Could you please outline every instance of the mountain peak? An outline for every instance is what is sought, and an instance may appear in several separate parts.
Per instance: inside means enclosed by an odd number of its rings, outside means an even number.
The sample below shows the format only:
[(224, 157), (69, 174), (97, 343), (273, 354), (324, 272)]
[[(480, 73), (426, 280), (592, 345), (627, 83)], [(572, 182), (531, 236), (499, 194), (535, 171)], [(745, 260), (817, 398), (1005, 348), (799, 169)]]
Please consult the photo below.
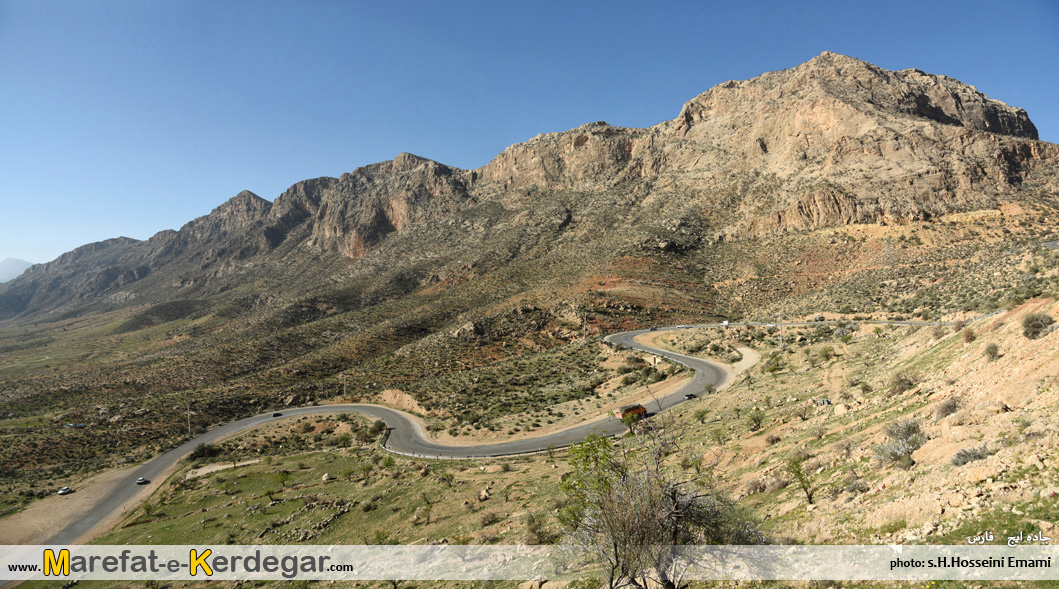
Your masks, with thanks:
[[(769, 72), (746, 81), (730, 81), (714, 87), (686, 103), (677, 120), (677, 132), (684, 134), (690, 126), (721, 111), (728, 115), (740, 111), (751, 117), (789, 117), (798, 112), (812, 110), (818, 118), (822, 108), (827, 108), (835, 122), (867, 117), (876, 125), (897, 117), (905, 120), (909, 116), (973, 130), (1034, 140), (1040, 138), (1026, 111), (990, 98), (973, 86), (947, 76), (931, 74), (912, 68), (896, 71), (887, 70), (865, 61), (845, 55), (826, 51), (791, 69)], [(762, 109), (776, 110), (773, 114), (763, 114)]]
[(272, 204), (249, 190), (243, 190), (235, 196), (231, 198), (221, 205), (211, 211), (210, 216), (236, 217), (247, 216), (259, 216), (267, 213)]
[(396, 155), (392, 161), (392, 169), (396, 171), (404, 171), (413, 169), (421, 165), (429, 163), (437, 163), (429, 159), (414, 154), (403, 152)]
[(17, 277), (26, 269), (33, 265), (31, 263), (20, 259), (8, 258), (0, 262), (0, 283), (10, 280)]

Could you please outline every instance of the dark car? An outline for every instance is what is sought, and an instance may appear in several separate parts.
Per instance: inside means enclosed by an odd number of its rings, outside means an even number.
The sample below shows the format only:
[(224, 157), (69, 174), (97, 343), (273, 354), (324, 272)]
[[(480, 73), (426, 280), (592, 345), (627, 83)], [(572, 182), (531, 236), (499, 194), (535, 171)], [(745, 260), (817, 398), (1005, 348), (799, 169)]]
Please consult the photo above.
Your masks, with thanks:
[(697, 394), (693, 394), (689, 393), (684, 395), (684, 399), (686, 400), (690, 400), (698, 398)]
[(280, 412), (274, 412), (272, 415), (272, 417), (281, 417), (283, 414)]

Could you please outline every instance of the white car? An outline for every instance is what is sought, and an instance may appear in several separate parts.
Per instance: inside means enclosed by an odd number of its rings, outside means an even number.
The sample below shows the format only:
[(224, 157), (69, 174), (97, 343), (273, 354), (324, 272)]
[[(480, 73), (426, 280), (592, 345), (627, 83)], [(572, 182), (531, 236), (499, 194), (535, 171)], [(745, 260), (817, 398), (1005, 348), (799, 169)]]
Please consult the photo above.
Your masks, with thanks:
[(64, 486), (59, 489), (57, 493), (60, 495), (63, 495), (68, 494), (73, 492), (72, 488), (68, 486)]
[(139, 485), (143, 485), (148, 484), (151, 482), (149, 480), (143, 477), (139, 477), (138, 479), (137, 477), (136, 484)]

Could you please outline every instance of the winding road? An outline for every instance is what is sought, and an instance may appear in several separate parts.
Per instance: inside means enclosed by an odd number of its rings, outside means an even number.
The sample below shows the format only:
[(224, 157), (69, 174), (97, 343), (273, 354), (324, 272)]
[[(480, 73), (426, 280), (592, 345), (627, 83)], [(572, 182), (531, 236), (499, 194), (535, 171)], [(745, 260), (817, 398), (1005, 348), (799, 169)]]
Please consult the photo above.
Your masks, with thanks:
[[(592, 434), (608, 436), (625, 432), (625, 425), (611, 416), (602, 416), (589, 422), (537, 437), (502, 443), (471, 446), (446, 446), (431, 440), (420, 421), (410, 414), (384, 406), (365, 404), (336, 404), (284, 409), (280, 419), (320, 413), (354, 412), (383, 420), (390, 430), (383, 447), (392, 453), (434, 459), (461, 459), (499, 457), (535, 453), (572, 445)], [(212, 443), (232, 435), (277, 420), (270, 412), (223, 425), (202, 434), (156, 457), (129, 473), (128, 477), (75, 521), (52, 535), (44, 544), (72, 544), (123, 510), (149, 497), (157, 485), (135, 485), (136, 477), (160, 481), (174, 468), (178, 461), (202, 444)], [(772, 326), (766, 323), (709, 323), (624, 332), (607, 336), (605, 340), (612, 345), (619, 345), (656, 355), (688, 367), (695, 373), (688, 383), (646, 405), (649, 412), (658, 413), (685, 401), (685, 395), (702, 393), (709, 384), (719, 388), (726, 384), (730, 373), (718, 363), (644, 345), (634, 340), (637, 336), (658, 331), (717, 327)], [(783, 323), (782, 326), (818, 325), (832, 321), (816, 322)], [(899, 325), (934, 325), (938, 323), (910, 322), (892, 322)]]
[[(400, 455), (438, 459), (459, 459), (509, 456), (534, 453), (567, 446), (581, 441), (591, 434), (608, 436), (623, 433), (626, 428), (618, 419), (606, 416), (575, 426), (538, 437), (503, 443), (469, 446), (446, 446), (431, 440), (421, 422), (410, 414), (387, 407), (369, 404), (336, 404), (284, 409), (280, 418), (274, 417), (272, 412), (254, 416), (220, 426), (201, 434), (145, 463), (129, 473), (124, 483), (118, 485), (98, 503), (90, 508), (78, 519), (52, 535), (44, 544), (58, 545), (75, 543), (107, 519), (147, 498), (156, 487), (154, 483), (146, 485), (134, 485), (135, 478), (142, 477), (151, 481), (162, 480), (180, 460), (202, 444), (213, 443), (238, 433), (280, 419), (323, 413), (352, 412), (383, 420), (390, 430), (383, 446), (387, 450)], [(693, 378), (681, 387), (652, 401), (646, 408), (652, 412), (664, 411), (684, 401), (684, 395), (702, 393), (709, 384), (719, 388), (727, 382), (728, 372), (716, 363), (640, 344), (633, 338), (656, 330), (641, 330), (612, 334), (604, 339), (612, 345), (621, 345), (660, 356), (694, 370)]]

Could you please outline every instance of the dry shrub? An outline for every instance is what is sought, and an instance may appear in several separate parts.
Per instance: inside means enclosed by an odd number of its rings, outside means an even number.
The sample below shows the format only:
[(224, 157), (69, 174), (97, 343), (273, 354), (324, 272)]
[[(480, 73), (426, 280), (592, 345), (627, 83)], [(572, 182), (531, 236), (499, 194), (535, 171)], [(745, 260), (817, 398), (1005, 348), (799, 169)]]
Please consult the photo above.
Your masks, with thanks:
[(852, 457), (853, 452), (857, 449), (857, 445), (855, 441), (849, 437), (845, 439), (841, 440), (836, 444), (836, 448), (840, 451), (844, 458), (848, 459)]
[(950, 397), (943, 400), (938, 406), (935, 411), (934, 416), (935, 421), (939, 421), (944, 418), (957, 412), (961, 405), (961, 400), (957, 397)]
[(767, 483), (762, 477), (755, 477), (746, 483), (744, 490), (746, 495), (750, 495), (763, 492), (767, 489)]
[(954, 466), (961, 466), (970, 462), (983, 459), (988, 457), (993, 453), (989, 451), (987, 444), (983, 444), (982, 446), (973, 448), (967, 448), (959, 450), (952, 458), (950, 463)]
[(856, 474), (850, 474), (843, 482), (843, 487), (845, 491), (854, 494), (858, 494), (866, 492), (870, 489), (869, 485)]
[(1028, 314), (1024, 319), (1022, 323), (1024, 336), (1029, 339), (1038, 339), (1047, 333), (1048, 329), (1054, 322), (1053, 318), (1046, 313), (1040, 312)]
[(783, 477), (774, 477), (769, 479), (766, 485), (766, 492), (772, 492), (784, 489), (790, 484), (790, 480)]
[(913, 388), (919, 381), (918, 375), (906, 372), (901, 372), (893, 376), (889, 383), (889, 389), (892, 394), (899, 394), (907, 391)]

